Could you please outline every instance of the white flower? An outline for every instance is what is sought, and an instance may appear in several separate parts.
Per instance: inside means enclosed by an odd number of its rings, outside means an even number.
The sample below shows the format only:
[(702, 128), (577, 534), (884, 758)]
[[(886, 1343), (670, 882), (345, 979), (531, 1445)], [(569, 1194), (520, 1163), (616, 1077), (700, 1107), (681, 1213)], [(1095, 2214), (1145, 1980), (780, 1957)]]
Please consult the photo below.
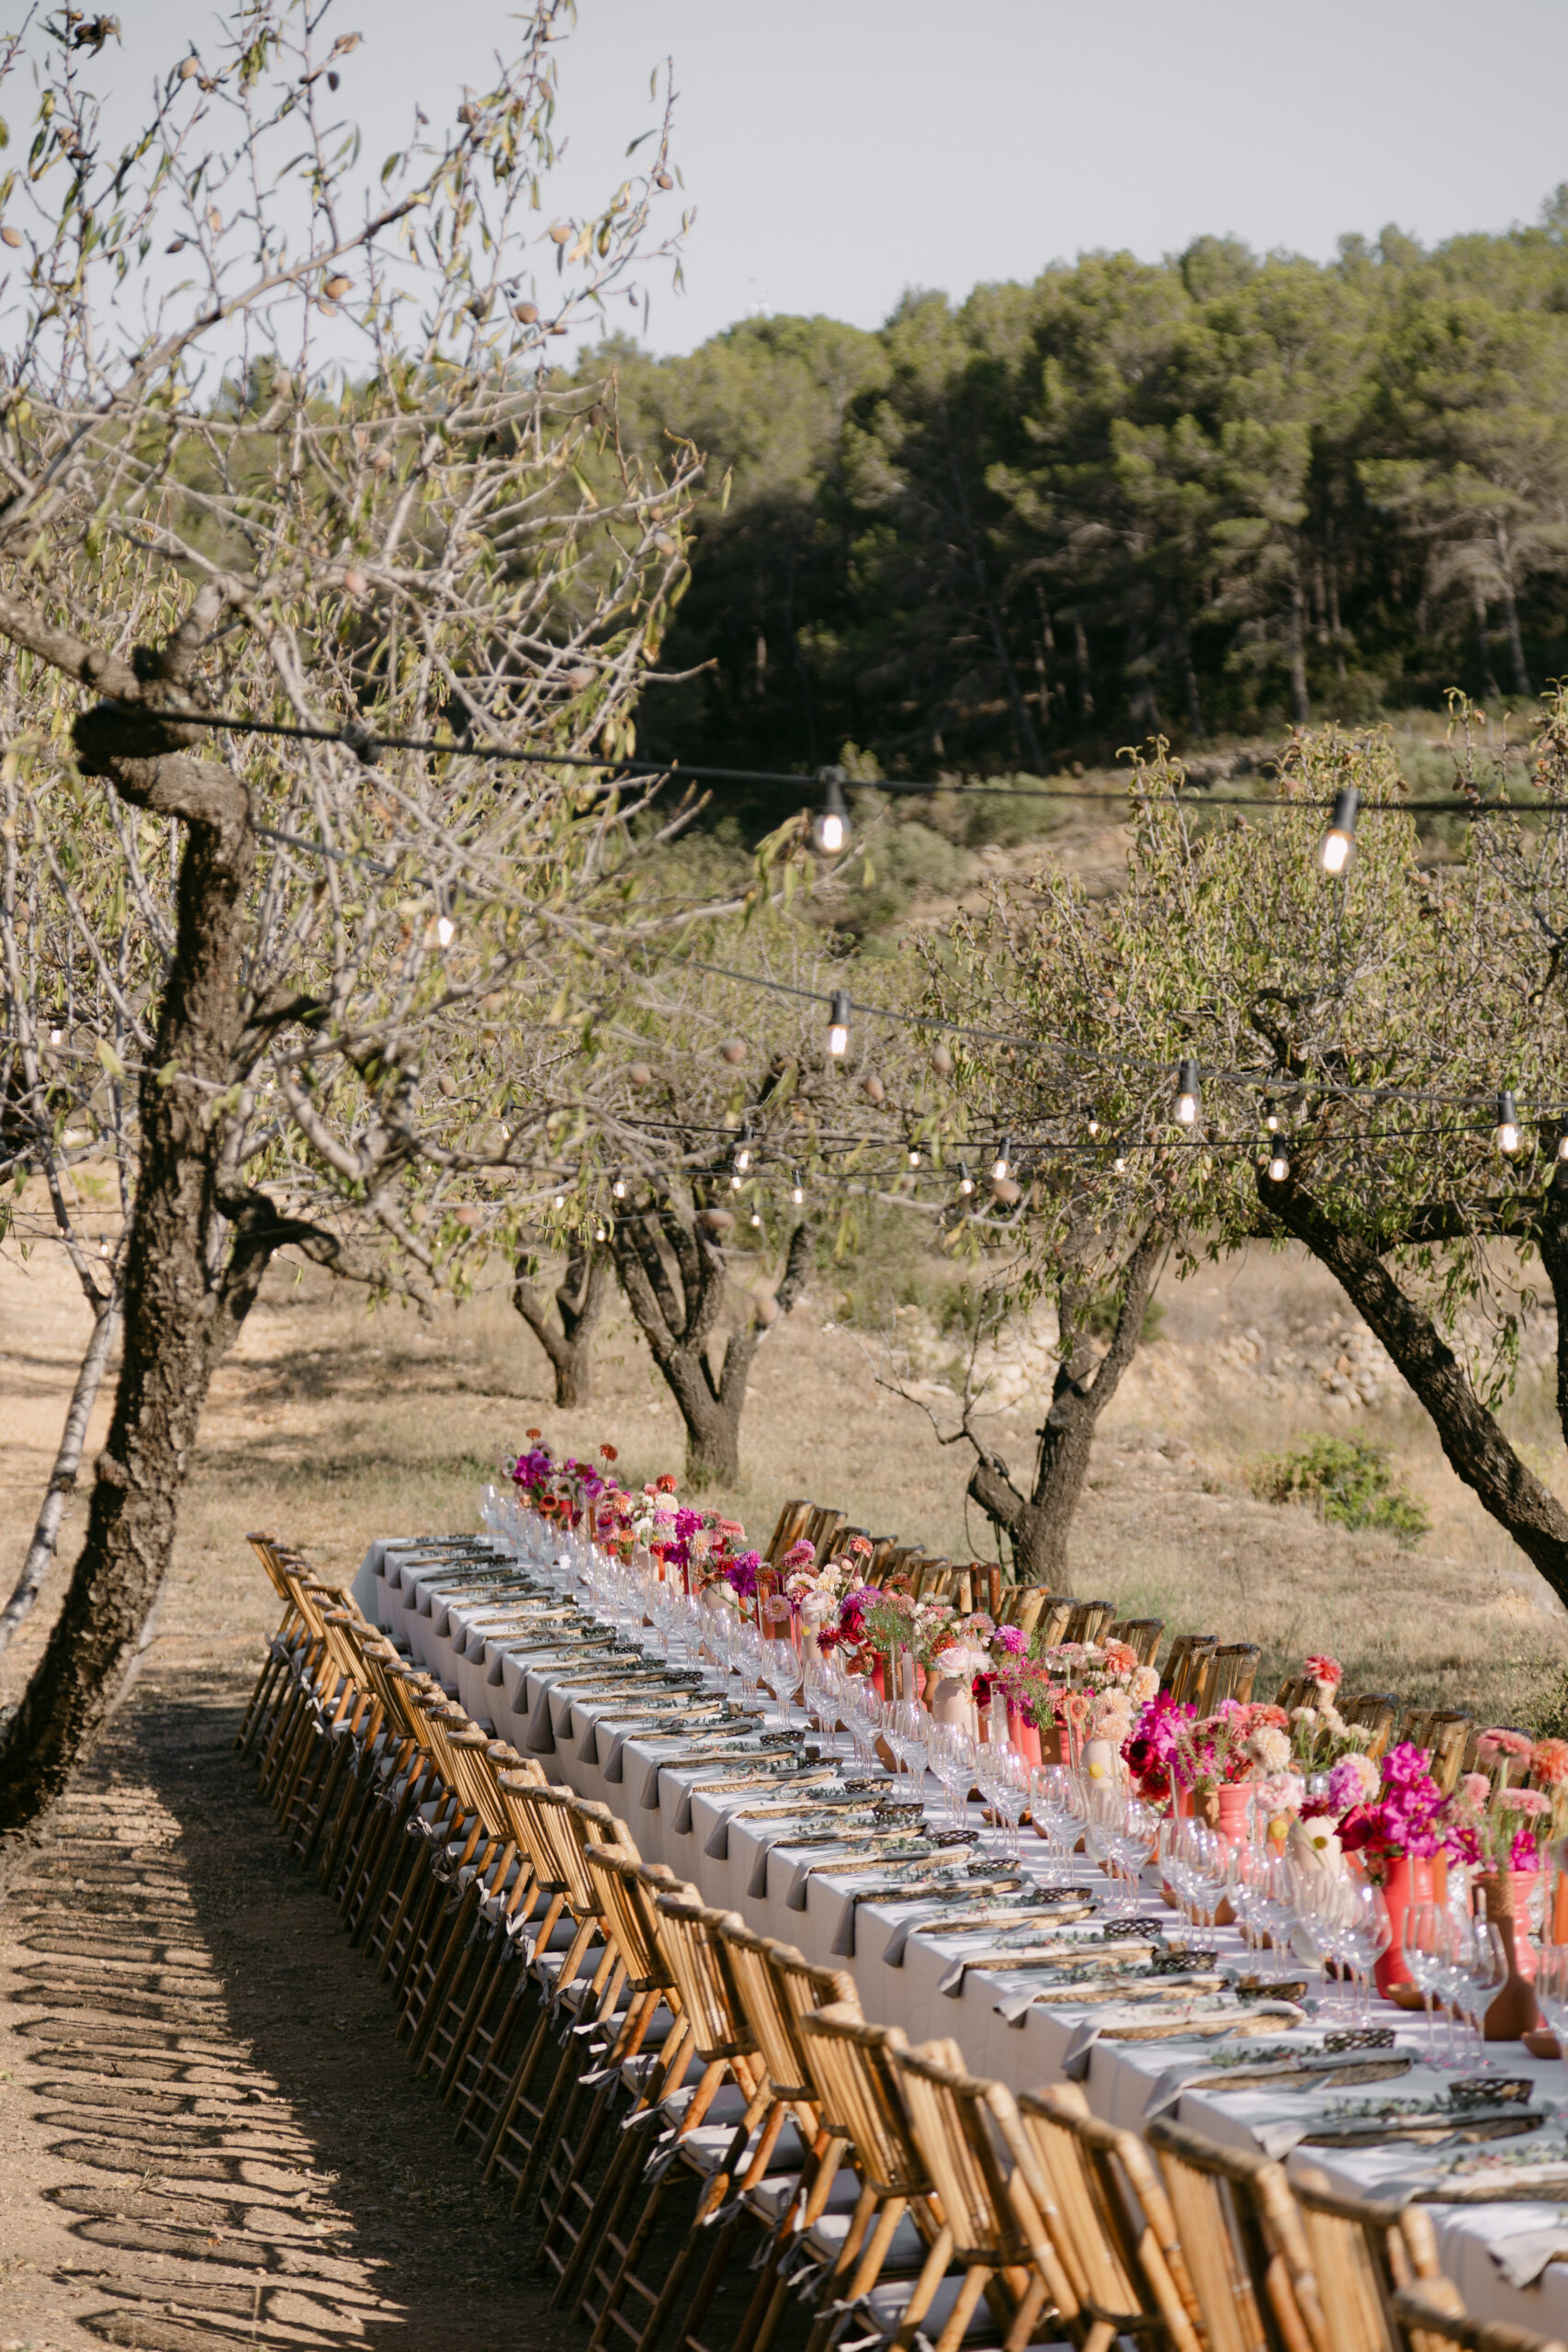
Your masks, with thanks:
[(934, 1670), (942, 1677), (966, 1679), (988, 1669), (991, 1664), (988, 1650), (976, 1643), (957, 1642), (950, 1644), (938, 1652), (932, 1661)]
[(1134, 1703), (1140, 1707), (1148, 1703), (1156, 1696), (1160, 1686), (1157, 1669), (1152, 1666), (1143, 1666), (1136, 1669), (1131, 1679), (1130, 1696)]

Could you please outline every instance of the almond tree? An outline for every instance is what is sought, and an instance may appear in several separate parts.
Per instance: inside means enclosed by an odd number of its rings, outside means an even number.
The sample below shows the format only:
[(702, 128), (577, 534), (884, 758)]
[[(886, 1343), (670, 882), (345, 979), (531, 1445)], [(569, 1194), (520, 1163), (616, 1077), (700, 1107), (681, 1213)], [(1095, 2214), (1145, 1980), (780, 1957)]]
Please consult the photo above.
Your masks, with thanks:
[[(40, 87), (28, 159), (0, 181), (0, 633), (18, 694), (6, 752), (40, 781), (14, 808), (8, 888), (51, 890), (100, 975), (91, 1003), (46, 964), (8, 987), (7, 1148), (20, 1174), (44, 1166), (62, 1072), (90, 1068), (113, 1083), (124, 1117), (123, 1364), (72, 1582), (38, 1671), (0, 1736), (0, 1832), (16, 1832), (57, 1792), (134, 1666), (160, 1596), (209, 1384), (279, 1250), (425, 1303), (463, 1282), (479, 1251), (506, 1247), (554, 1201), (554, 1069), (575, 1050), (583, 1017), (576, 976), (657, 939), (682, 910), (637, 894), (667, 829), (559, 758), (626, 753), (634, 695), (679, 589), (693, 452), (674, 449), (662, 479), (621, 458), (612, 388), (570, 384), (547, 364), (553, 335), (634, 285), (653, 209), (670, 187), (667, 113), (655, 112), (637, 167), (592, 220), (552, 220), (547, 202), (562, 0), (536, 0), (489, 89), (451, 94), (446, 131), (420, 118), (367, 194), (355, 178), (358, 136), (337, 107), (360, 40), (297, 0), (243, 0), (200, 49), (172, 56), (134, 140), (108, 148), (96, 96), (115, 70), (111, 28), (32, 19), (0, 57), (18, 90), (25, 64)], [(351, 370), (320, 363), (322, 320), (357, 353)], [(161, 295), (144, 274), (152, 254), (177, 255), (184, 277)], [(513, 1115), (498, 1116), (495, 1078), (505, 1071)]]

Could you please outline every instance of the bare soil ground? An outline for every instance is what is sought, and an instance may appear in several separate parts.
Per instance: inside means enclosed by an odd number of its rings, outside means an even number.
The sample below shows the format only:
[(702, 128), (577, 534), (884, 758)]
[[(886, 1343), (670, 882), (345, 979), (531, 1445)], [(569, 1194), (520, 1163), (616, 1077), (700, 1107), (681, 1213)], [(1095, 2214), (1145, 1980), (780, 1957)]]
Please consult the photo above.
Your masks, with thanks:
[[(392, 2041), (386, 2001), (313, 1886), (297, 1877), (229, 1743), (276, 1611), (243, 1537), (260, 1525), (303, 1543), (329, 1576), (349, 1577), (372, 1534), (472, 1524), (477, 1487), (531, 1425), (569, 1451), (613, 1441), (631, 1478), (682, 1466), (681, 1425), (632, 1332), (615, 1325), (600, 1347), (600, 1401), (573, 1417), (553, 1411), (542, 1356), (501, 1299), (481, 1300), (430, 1328), (398, 1311), (372, 1318), (315, 1279), (277, 1275), (218, 1380), (186, 1504), (170, 1594), (138, 1689), (28, 1872), (0, 1905), (0, 2346), (400, 2344), (414, 2352), (488, 2340), (558, 2340), (520, 2240)], [(1103, 1428), (1075, 1547), (1074, 1586), (1136, 1612), (1264, 1644), (1264, 1684), (1311, 1647), (1334, 1650), (1357, 1685), (1467, 1702), (1495, 1721), (1526, 1719), (1568, 1668), (1568, 1616), (1452, 1479), (1422, 1418), (1396, 1401), (1348, 1419), (1342, 1400), (1272, 1395), (1247, 1367), (1254, 1347), (1337, 1305), (1332, 1287), (1299, 1259), (1258, 1257), (1168, 1291), (1165, 1334), (1145, 1351)], [(834, 1323), (829, 1295), (809, 1298), (763, 1347), (747, 1417), (739, 1514), (764, 1534), (787, 1494), (841, 1501), (861, 1522), (965, 1557), (987, 1553), (985, 1527), (963, 1504), (966, 1449), (938, 1446), (925, 1414), (886, 1387), (883, 1347)], [(0, 1270), (0, 1591), (20, 1564), (85, 1333), (85, 1311), (55, 1252)], [(1385, 1444), (1435, 1525), (1415, 1553), (1252, 1498), (1246, 1463), (1319, 1428), (1361, 1430)], [(1564, 1461), (1545, 1399), (1530, 1388), (1510, 1410), (1535, 1467), (1557, 1477)], [(48, 1596), (0, 1666), (0, 1703), (14, 1694), (39, 1651), (51, 1612)], [(990, 1424), (991, 1438), (1021, 1471), (1041, 1408), (1036, 1396)], [(62, 1555), (73, 1556), (81, 1502), (69, 1513)]]

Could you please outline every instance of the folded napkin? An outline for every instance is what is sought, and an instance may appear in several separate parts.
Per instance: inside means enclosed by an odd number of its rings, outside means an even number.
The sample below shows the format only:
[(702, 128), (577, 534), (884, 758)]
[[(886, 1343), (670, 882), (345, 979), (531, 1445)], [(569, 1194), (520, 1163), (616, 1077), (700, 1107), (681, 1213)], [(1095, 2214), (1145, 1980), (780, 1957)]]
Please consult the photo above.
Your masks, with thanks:
[(1558, 2209), (1556, 2216), (1498, 2240), (1491, 2239), (1487, 2249), (1509, 2285), (1521, 2289), (1536, 2283), (1552, 2260), (1568, 2260), (1568, 2211)]
[(529, 1714), (525, 1740), (526, 1748), (531, 1754), (555, 1753), (556, 1746), (549, 1700), (549, 1689), (547, 1684), (540, 1689)]

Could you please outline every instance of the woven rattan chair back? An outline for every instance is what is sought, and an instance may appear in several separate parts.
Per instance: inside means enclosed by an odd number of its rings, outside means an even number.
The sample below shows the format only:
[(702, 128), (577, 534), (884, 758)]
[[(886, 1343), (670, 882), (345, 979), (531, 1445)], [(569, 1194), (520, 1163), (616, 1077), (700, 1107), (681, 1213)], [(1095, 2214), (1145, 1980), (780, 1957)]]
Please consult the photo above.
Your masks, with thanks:
[(1003, 2265), (1044, 2260), (1055, 2281), (1056, 2263), (1021, 2178), (1012, 2190), (1013, 2161), (994, 2118), (1000, 2109), (1011, 2122), (1015, 2112), (1010, 2094), (999, 2084), (969, 2075), (959, 2062), (955, 2045), (940, 2043), (889, 2051), (889, 2062), (897, 2080), (910, 2132), (933, 2187), (959, 2262), (966, 2265), (988, 2257)]
[(1208, 1659), (1205, 1673), (1192, 1693), (1201, 1713), (1210, 1713), (1230, 1699), (1244, 1704), (1251, 1700), (1261, 1657), (1259, 1646), (1243, 1643), (1216, 1645)]
[(1208, 1659), (1218, 1646), (1218, 1636), (1201, 1634), (1183, 1634), (1174, 1637), (1168, 1655), (1161, 1685), (1178, 1703), (1188, 1703), (1205, 1675)]
[(825, 1561), (835, 1553), (840, 1534), (847, 1524), (847, 1512), (829, 1507), (814, 1505), (804, 1531), (806, 1538), (815, 1544), (818, 1563)]
[(1098, 1644), (1115, 1617), (1115, 1606), (1112, 1601), (1102, 1600), (1075, 1600), (1072, 1606), (1062, 1638), (1070, 1643)]
[(695, 1887), (686, 1886), (655, 1899), (660, 1939), (691, 2031), (695, 2053), (705, 2064), (750, 2056), (758, 2047), (746, 2018), (736, 2001), (719, 1942), (719, 1931), (728, 1916), (703, 1904)]
[(1154, 1664), (1164, 1628), (1164, 1620), (1151, 1618), (1130, 1618), (1112, 1624), (1105, 1638), (1118, 1640), (1133, 1650), (1139, 1665), (1146, 1667)]
[(656, 1991), (668, 1996), (676, 1990), (673, 1971), (660, 1942), (660, 1925), (654, 1907), (657, 1893), (676, 1888), (679, 1883), (666, 1866), (644, 1864), (636, 1853), (613, 1845), (594, 1844), (584, 1849), (583, 1860), (589, 1879), (596, 1884), (600, 1910), (616, 1946), (629, 1992), (636, 1995)]
[(807, 1523), (817, 1507), (806, 1498), (787, 1500), (783, 1504), (764, 1556), (767, 1565), (777, 1566), (785, 1552), (805, 1533)]
[(1438, 2278), (1442, 2274), (1430, 2213), (1424, 2206), (1345, 2192), (1317, 2168), (1299, 2165), (1291, 2180), (1331, 2339), (1325, 2352), (1404, 2352), (1404, 2336), (1392, 2307), (1393, 2295), (1408, 2286)]
[(1168, 2199), (1141, 2140), (1089, 2115), (1082, 2089), (1066, 2085), (1021, 2096), (1010, 2142), (1056, 2254), (1069, 2298), (1062, 2302), (1063, 2323), (1076, 2342), (1099, 2344), (1104, 2335), (1130, 2334), (1139, 2342), (1151, 2334), (1176, 2352), (1202, 2352), (1195, 2297), (1188, 2280)]
[(1169, 2199), (1183, 2256), (1210, 2352), (1326, 2352), (1326, 2334), (1302, 2222), (1282, 2167), (1255, 2154), (1219, 2146), (1162, 2118), (1151, 2122), (1147, 2135)]
[(801, 2020), (803, 2048), (824, 2128), (851, 2145), (858, 2172), (879, 2194), (912, 2197), (927, 2195), (931, 2184), (922, 2155), (911, 2133), (892, 2056), (908, 2045), (898, 2030), (866, 2025), (857, 2007), (842, 2002), (806, 2015)]
[(1404, 1703), (1396, 1695), (1385, 1692), (1366, 1692), (1342, 1704), (1339, 1711), (1346, 1722), (1365, 1727), (1370, 1734), (1366, 1752), (1374, 1758), (1381, 1758), (1391, 1742), (1395, 1725), (1404, 1712)]
[(814, 2107), (816, 2096), (803, 2046), (798, 2020), (811, 2010), (840, 2003), (859, 2007), (853, 1979), (844, 1972), (813, 1965), (795, 1948), (750, 1930), (738, 1914), (725, 1915), (719, 1935), (733, 1996), (744, 2015), (773, 2097)]

